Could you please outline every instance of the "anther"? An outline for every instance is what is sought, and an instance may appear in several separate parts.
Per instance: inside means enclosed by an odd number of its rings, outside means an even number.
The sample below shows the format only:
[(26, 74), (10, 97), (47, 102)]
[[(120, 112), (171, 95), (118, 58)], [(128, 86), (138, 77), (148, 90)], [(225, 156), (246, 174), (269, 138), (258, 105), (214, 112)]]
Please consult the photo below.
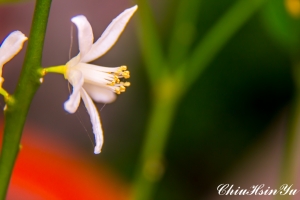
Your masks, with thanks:
[(120, 89), (118, 88), (116, 88), (115, 91), (116, 94), (120, 94)]
[(127, 87), (131, 86), (130, 85), (130, 82), (125, 82), (123, 85)]
[(117, 83), (121, 83), (120, 82), (119, 78), (115, 75), (114, 77), (114, 81)]
[(130, 75), (129, 71), (124, 71), (123, 73), (122, 71), (122, 76), (126, 79), (130, 77)]
[(115, 80), (111, 81), (111, 83), (107, 83), (107, 85), (112, 86), (116, 85), (115, 84), (115, 81), (113, 81)]
[(121, 70), (124, 70), (122, 71), (127, 70), (127, 66), (123, 65), (124, 66), (120, 66)]
[(127, 91), (126, 90), (126, 87), (125, 87), (121, 85), (120, 87), (120, 91), (123, 92)]

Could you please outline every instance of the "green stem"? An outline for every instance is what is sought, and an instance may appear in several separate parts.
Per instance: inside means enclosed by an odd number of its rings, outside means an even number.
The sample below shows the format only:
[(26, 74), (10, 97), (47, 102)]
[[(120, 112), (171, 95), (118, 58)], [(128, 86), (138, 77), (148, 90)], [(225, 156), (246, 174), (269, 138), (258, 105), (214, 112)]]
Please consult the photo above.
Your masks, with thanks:
[(183, 62), (189, 51), (191, 46), (193, 43), (196, 36), (196, 24), (198, 20), (200, 12), (200, 7), (202, 3), (202, 0), (180, 0), (178, 6), (176, 13), (173, 27), (173, 31), (170, 34), (169, 54), (168, 55), (169, 65), (173, 68), (174, 66), (178, 66), (178, 64)]
[(180, 98), (180, 92), (174, 83), (172, 79), (166, 77), (156, 88), (156, 93), (151, 111), (150, 116), (148, 123), (145, 141), (143, 145), (140, 160), (134, 181), (133, 188), (133, 199), (138, 200), (146, 200), (151, 199), (156, 183), (158, 182), (163, 174), (164, 170), (164, 153), (173, 119), (177, 106), (178, 101)]
[[(216, 55), (223, 47), (229, 40), (250, 17), (264, 5), (268, 0), (238, 0), (220, 19), (208, 32), (196, 47), (191, 57), (187, 60), (188, 64), (187, 72), (189, 78), (186, 82), (186, 86), (193, 84)], [(181, 66), (186, 66), (185, 64)]]
[(145, 63), (148, 76), (151, 83), (154, 84), (157, 79), (159, 79), (160, 73), (165, 64), (164, 56), (163, 55), (163, 51), (156, 26), (155, 21), (150, 8), (148, 0), (136, 0), (137, 4), (138, 4), (139, 8), (137, 13), (139, 17), (138, 20), (138, 34), (141, 48)]
[(0, 199), (5, 199), (10, 179), (14, 165), (16, 159), (19, 151), (20, 141), (24, 124), (33, 97), (40, 84), (41, 75), (39, 70), (41, 65), (42, 56), (44, 40), (51, 3), (51, 0), (37, 0), (29, 39), (28, 46), (20, 78), (15, 93), (12, 97), (15, 100), (7, 102), (7, 108), (5, 111), (5, 123), (4, 132), (0, 162)]

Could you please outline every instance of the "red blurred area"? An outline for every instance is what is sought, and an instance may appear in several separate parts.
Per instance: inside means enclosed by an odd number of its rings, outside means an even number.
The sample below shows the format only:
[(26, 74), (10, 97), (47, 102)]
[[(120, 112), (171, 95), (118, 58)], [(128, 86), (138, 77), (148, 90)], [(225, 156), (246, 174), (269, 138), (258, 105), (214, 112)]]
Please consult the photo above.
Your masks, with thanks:
[[(22, 140), (22, 146), (14, 169), (7, 197), (8, 200), (37, 200), (41, 199), (46, 200), (56, 200), (60, 199), (69, 200), (81, 199), (92, 200), (126, 200), (130, 192), (128, 186), (109, 170), (103, 166), (92, 162), (70, 146), (67, 142), (58, 141), (50, 137), (48, 139), (47, 135), (51, 136), (51, 132), (45, 133), (47, 131), (39, 129), (30, 124), (25, 129)], [(1, 130), (3, 130), (3, 126), (0, 126)], [(42, 133), (43, 137), (38, 136)]]

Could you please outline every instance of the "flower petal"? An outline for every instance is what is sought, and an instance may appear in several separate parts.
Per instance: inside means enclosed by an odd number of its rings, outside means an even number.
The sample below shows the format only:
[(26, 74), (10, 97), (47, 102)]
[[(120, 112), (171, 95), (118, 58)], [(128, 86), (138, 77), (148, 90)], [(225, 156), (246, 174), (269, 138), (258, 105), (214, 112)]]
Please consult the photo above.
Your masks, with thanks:
[(74, 113), (77, 109), (79, 105), (80, 101), (80, 89), (82, 88), (84, 81), (84, 80), (83, 76), (81, 72), (76, 70), (69, 70), (68, 73), (68, 81), (72, 84), (73, 88), (72, 94), (71, 94), (69, 98), (64, 104), (64, 108), (67, 112), (72, 113)]
[(113, 20), (106, 29), (98, 40), (93, 44), (91, 49), (87, 55), (86, 55), (82, 58), (82, 62), (89, 62), (94, 60), (98, 58), (107, 52), (115, 43), (124, 29), (129, 20), (134, 13), (137, 9), (137, 5), (131, 8), (127, 9), (124, 11)]
[(83, 88), (80, 89), (81, 96), (89, 114), (93, 129), (93, 132), (95, 136), (95, 140), (96, 146), (95, 144), (94, 152), (95, 154), (99, 154), (101, 151), (101, 150), (103, 143), (103, 135), (102, 126), (100, 121), (100, 117), (98, 113), (97, 109), (92, 100)]
[(103, 87), (97, 86), (91, 84), (85, 83), (83, 87), (92, 99), (97, 102), (102, 103), (111, 103), (116, 100), (116, 95), (111, 89)]
[(28, 39), (22, 32), (18, 31), (14, 31), (5, 39), (0, 48), (0, 77), (2, 74), (2, 69), (3, 65), (13, 58), (22, 48), (23, 47), (23, 43)]
[(78, 32), (78, 41), (79, 45), (80, 57), (83, 58), (90, 50), (92, 46), (94, 38), (93, 35), (92, 28), (85, 16), (81, 15), (74, 17), (70, 20), (77, 26)]
[(95, 65), (83, 63), (78, 63), (73, 69), (80, 71), (83, 74), (85, 83), (90, 83), (96, 85), (102, 86), (103, 87), (107, 86), (107, 84), (111, 83), (112, 79), (113, 81), (114, 76), (113, 74), (101, 71), (101, 67)]

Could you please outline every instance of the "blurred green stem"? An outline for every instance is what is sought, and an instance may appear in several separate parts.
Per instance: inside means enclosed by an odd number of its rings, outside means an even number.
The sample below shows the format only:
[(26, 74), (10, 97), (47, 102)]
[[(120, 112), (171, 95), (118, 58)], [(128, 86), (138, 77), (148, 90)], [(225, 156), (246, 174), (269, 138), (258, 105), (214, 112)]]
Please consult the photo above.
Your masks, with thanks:
[(26, 118), (32, 99), (40, 84), (40, 80), (41, 76), (39, 72), (41, 65), (42, 56), (44, 40), (51, 3), (51, 0), (37, 0), (36, 3), (32, 24), (31, 31), (29, 38), (27, 50), (23, 66), (18, 84), (14, 94), (11, 97), (12, 100), (7, 102), (5, 113), (5, 123), (0, 162), (0, 199), (5, 199), (15, 161), (19, 151), (22, 133)]
[(143, 149), (141, 153), (141, 159), (136, 174), (135, 181), (133, 186), (134, 190), (133, 198), (137, 200), (146, 200), (151, 199), (155, 183), (159, 181), (164, 172), (164, 153), (166, 145), (170, 131), (170, 129), (177, 106), (178, 100), (180, 99), (179, 94), (181, 94), (180, 89), (177, 85), (176, 82), (169, 77), (164, 77), (155, 90), (153, 103), (147, 127), (145, 142), (143, 145)]
[(191, 46), (193, 43), (197, 35), (196, 32), (196, 24), (198, 20), (200, 13), (200, 7), (203, 1), (201, 0), (183, 0), (179, 1), (172, 31), (170, 34), (170, 42), (168, 51), (168, 55), (169, 65), (173, 67), (178, 67), (178, 64), (182, 63), (187, 56)]
[[(146, 136), (141, 155), (133, 186), (133, 199), (138, 200), (147, 200), (151, 199), (155, 185), (159, 180), (164, 170), (164, 153), (168, 138), (171, 125), (179, 102), (182, 96), (197, 79), (217, 54), (222, 48), (236, 32), (267, 0), (238, 0), (212, 28), (196, 47), (193, 53), (189, 56), (187, 53), (193, 41), (193, 29), (197, 20), (197, 9), (200, 8), (200, 2), (194, 2), (192, 5), (190, 1), (181, 0), (174, 26), (174, 34), (171, 33), (171, 43), (169, 48), (168, 61), (163, 54), (162, 46), (155, 28), (155, 23), (147, 0), (136, 0), (139, 6), (139, 33), (140, 43), (144, 56), (148, 74), (154, 94), (152, 108), (146, 131)], [(178, 38), (181, 32), (190, 27), (189, 39), (182, 41)], [(178, 68), (172, 65), (180, 66)]]
[[(297, 169), (297, 163), (299, 163), (300, 139), (300, 60), (294, 64), (293, 69), (294, 80), (296, 87), (296, 93), (292, 105), (290, 109), (290, 114), (288, 124), (288, 129), (285, 136), (284, 150), (283, 155), (282, 163), (279, 180), (278, 185), (280, 188), (283, 184), (294, 185), (297, 180), (296, 178), (298, 173)], [(277, 195), (276, 198), (278, 200), (283, 200), (294, 199), (289, 195)]]
[(155, 84), (156, 80), (158, 80), (161, 73), (162, 68), (165, 68), (165, 61), (161, 42), (160, 41), (155, 21), (150, 8), (149, 2), (146, 0), (136, 0), (136, 2), (139, 7), (137, 14), (138, 14), (138, 33), (141, 48), (142, 52), (145, 62), (147, 73), (151, 84)]

